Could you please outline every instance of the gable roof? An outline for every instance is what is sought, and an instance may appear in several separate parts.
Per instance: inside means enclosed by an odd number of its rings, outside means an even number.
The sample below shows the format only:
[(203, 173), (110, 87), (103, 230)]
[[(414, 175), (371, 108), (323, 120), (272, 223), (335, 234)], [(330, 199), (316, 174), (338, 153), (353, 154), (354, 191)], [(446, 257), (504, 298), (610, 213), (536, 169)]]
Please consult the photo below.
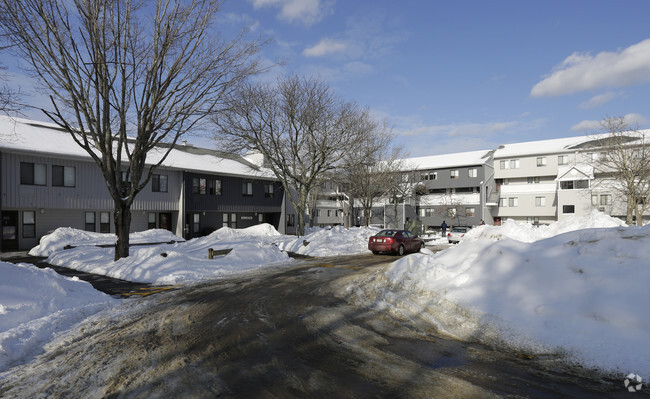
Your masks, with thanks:
[(568, 165), (559, 167), (557, 177), (554, 181), (561, 181), (584, 180), (590, 180), (594, 179), (594, 167), (590, 165), (580, 164), (574, 165)]

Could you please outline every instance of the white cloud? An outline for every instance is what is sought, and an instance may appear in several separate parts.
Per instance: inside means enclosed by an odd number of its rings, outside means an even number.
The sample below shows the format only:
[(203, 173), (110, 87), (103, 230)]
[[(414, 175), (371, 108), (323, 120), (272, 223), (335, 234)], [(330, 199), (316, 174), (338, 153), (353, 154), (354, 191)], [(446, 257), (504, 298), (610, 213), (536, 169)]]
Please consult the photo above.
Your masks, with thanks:
[(625, 93), (621, 92), (616, 93), (614, 92), (609, 92), (603, 94), (597, 95), (591, 98), (587, 101), (580, 104), (580, 108), (585, 109), (590, 109), (595, 108), (601, 106), (610, 101), (614, 99), (623, 95)]
[(617, 52), (601, 52), (594, 56), (583, 53), (575, 53), (566, 58), (550, 75), (535, 85), (530, 92), (532, 97), (543, 97), (564, 95), (582, 91), (591, 90), (603, 87), (623, 87), (644, 84), (650, 82), (650, 38)]
[(303, 51), (303, 55), (310, 57), (320, 57), (328, 55), (334, 53), (339, 53), (345, 51), (347, 47), (345, 43), (339, 42), (334, 41), (328, 38), (323, 39), (315, 45), (307, 48)]
[[(602, 120), (585, 120), (571, 127), (571, 130), (578, 131), (591, 131), (604, 130), (601, 124)], [(635, 128), (638, 126), (642, 126), (648, 124), (649, 120), (642, 115), (634, 113), (630, 113), (623, 117), (624, 122), (631, 128)]]
[(314, 0), (251, 0), (255, 9), (266, 7), (272, 7), (281, 8), (277, 18), (293, 23), (297, 21), (307, 25), (311, 25), (322, 20), (323, 17), (331, 13), (332, 7), (332, 2), (328, 1)]

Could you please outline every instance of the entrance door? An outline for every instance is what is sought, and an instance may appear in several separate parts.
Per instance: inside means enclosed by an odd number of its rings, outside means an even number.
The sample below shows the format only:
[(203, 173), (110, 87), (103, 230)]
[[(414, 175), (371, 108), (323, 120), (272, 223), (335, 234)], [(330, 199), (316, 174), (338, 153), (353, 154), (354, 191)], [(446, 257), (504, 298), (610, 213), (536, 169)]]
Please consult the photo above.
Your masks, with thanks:
[(167, 230), (172, 231), (171, 213), (159, 213), (159, 221), (158, 225), (160, 229), (164, 229)]
[(2, 211), (2, 251), (10, 251), (18, 249), (18, 211)]

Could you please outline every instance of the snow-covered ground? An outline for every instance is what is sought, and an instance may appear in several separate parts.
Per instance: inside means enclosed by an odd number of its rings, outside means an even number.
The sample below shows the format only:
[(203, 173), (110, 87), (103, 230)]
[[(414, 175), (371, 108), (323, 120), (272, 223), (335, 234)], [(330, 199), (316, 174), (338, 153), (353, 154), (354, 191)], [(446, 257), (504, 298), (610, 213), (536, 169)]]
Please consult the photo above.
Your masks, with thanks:
[[(502, 343), (529, 352), (562, 352), (587, 365), (641, 375), (647, 381), (650, 377), (650, 250), (650, 227), (623, 226), (621, 222), (595, 212), (587, 218), (575, 218), (545, 226), (535, 227), (508, 221), (502, 226), (481, 226), (472, 230), (463, 242), (436, 254), (428, 250), (399, 259), (376, 278), (341, 289), (357, 293), (354, 297), (362, 305), (373, 306), (427, 322), (454, 336)], [(131, 248), (131, 257), (112, 262), (113, 250), (90, 246), (96, 242), (111, 242), (115, 237), (61, 229), (44, 238), (31, 254), (49, 256), (48, 262), (125, 279), (160, 284), (188, 284), (271, 267), (290, 266), (292, 262), (285, 251), (321, 256), (366, 252), (367, 238), (379, 229), (353, 228), (315, 229), (304, 237), (283, 236), (266, 224), (243, 230), (221, 229), (208, 236), (181, 243)], [(0, 371), (20, 362), (26, 362), (52, 338), (94, 312), (106, 308), (112, 313), (129, 301), (119, 301), (94, 291), (89, 284), (58, 276), (53, 271), (0, 263), (1, 275), (14, 277), (0, 281)], [(167, 242), (177, 238), (157, 229), (131, 238), (145, 242)], [(218, 249), (233, 248), (230, 254), (208, 260), (208, 248)], [(75, 249), (63, 250), (64, 245), (78, 245)], [(21, 336), (34, 337), (24, 341)]]

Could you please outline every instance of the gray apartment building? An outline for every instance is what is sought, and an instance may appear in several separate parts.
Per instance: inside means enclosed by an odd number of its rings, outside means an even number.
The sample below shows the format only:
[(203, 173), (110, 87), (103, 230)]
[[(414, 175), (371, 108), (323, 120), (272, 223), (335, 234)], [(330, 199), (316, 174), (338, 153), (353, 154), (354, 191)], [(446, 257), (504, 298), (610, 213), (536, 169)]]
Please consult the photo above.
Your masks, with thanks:
[[(0, 209), (3, 233), (0, 250), (28, 249), (38, 244), (41, 237), (58, 227), (71, 227), (84, 230), (107, 233), (114, 232), (113, 219), (113, 204), (99, 168), (84, 150), (77, 145), (68, 134), (53, 124), (0, 116)], [(282, 232), (290, 232), (291, 209), (285, 205), (284, 194), (278, 181), (270, 172), (242, 157), (180, 144), (173, 150), (145, 188), (139, 194), (132, 207), (131, 231), (141, 231), (152, 228), (168, 229), (179, 236), (189, 238), (201, 235), (224, 226), (239, 228), (265, 222), (271, 223)], [(151, 163), (162, 154), (162, 150), (150, 152)]]

